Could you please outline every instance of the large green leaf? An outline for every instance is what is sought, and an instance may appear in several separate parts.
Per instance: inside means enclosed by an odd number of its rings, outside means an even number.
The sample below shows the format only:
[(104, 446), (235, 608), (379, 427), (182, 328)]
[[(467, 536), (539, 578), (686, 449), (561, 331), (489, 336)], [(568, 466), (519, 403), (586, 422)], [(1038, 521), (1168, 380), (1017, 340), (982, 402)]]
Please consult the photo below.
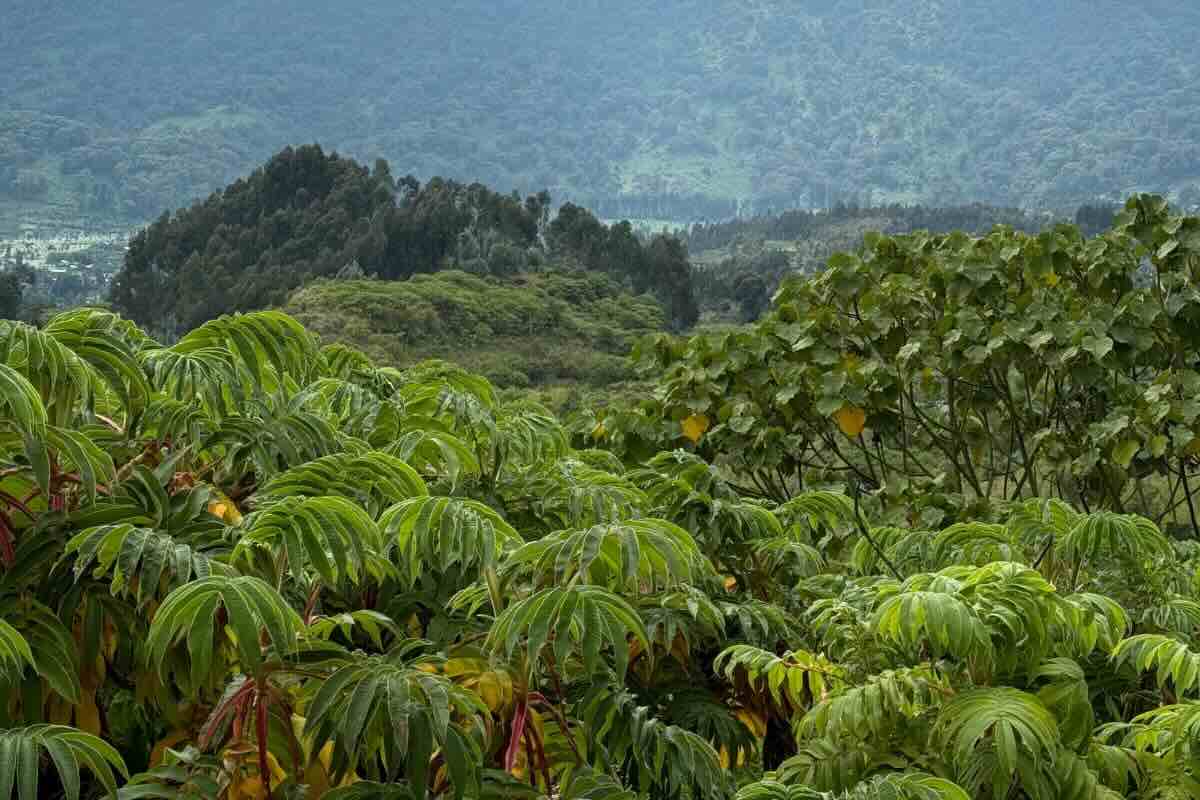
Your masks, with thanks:
[[(241, 667), (248, 673), (253, 673), (264, 659), (259, 635), (265, 630), (269, 642), (278, 656), (289, 657), (296, 649), (302, 623), (298, 614), (272, 587), (256, 577), (212, 576), (186, 584), (170, 593), (156, 612), (149, 631), (146, 647), (152, 666), (165, 673), (167, 654), (177, 642), (186, 641), (186, 661), (193, 684), (199, 685), (209, 674), (214, 665), (214, 644), (217, 637), (232, 638)], [(219, 625), (220, 611), (224, 611), (225, 625)]]
[(116, 773), (128, 778), (128, 772), (121, 756), (111, 745), (96, 736), (63, 725), (37, 725), (0, 731), (0, 800), (37, 800), (50, 795), (39, 793), (39, 774), (42, 770), (40, 760), (45, 754), (57, 773), (67, 800), (79, 800), (81, 793), (80, 770), (85, 767), (97, 779), (109, 797), (117, 797)]

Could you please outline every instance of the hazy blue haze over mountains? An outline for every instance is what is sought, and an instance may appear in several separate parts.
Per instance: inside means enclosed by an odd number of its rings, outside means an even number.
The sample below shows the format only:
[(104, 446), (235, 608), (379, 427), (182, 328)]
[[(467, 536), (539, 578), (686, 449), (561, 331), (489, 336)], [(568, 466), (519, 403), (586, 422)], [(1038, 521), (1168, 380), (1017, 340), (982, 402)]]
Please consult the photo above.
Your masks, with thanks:
[(1045, 208), (1146, 189), (1172, 193), (1186, 204), (1200, 202), (1200, 55), (1194, 44), (1200, 9), (1195, 0), (857, 0), (809, 2), (706, 0), (442, 0), (438, 2), (273, 0), (106, 0), (41, 2), (7, 0), (0, 40), (0, 214), (140, 220), (190, 201), (250, 170), (286, 144), (314, 141), (362, 159), (388, 158), (396, 175), (445, 176), (526, 192), (548, 187), (556, 200), (573, 200), (608, 215), (700, 217), (848, 199), (946, 204), (977, 201)]

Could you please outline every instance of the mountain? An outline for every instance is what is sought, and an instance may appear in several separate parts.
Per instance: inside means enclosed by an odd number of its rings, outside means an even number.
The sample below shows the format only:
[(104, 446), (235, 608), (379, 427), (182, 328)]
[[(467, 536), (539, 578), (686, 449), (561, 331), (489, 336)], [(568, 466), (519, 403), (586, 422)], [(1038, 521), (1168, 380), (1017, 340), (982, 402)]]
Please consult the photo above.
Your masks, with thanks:
[(840, 200), (947, 205), (978, 201), (1035, 208), (1064, 207), (1144, 189), (1165, 192), (1187, 205), (1200, 202), (1200, 57), (1191, 39), (1200, 27), (1200, 5), (1188, 0), (821, 0), (443, 0), (437, 4), (372, 0), (343, 4), (302, 0), (109, 0), (105, 2), (9, 0), (0, 34), (0, 222), (146, 220), (226, 184), (287, 144), (311, 140), (370, 163), (378, 156), (423, 180), (435, 175), (529, 193), (544, 189), (609, 216), (720, 218), (739, 212), (830, 205)]

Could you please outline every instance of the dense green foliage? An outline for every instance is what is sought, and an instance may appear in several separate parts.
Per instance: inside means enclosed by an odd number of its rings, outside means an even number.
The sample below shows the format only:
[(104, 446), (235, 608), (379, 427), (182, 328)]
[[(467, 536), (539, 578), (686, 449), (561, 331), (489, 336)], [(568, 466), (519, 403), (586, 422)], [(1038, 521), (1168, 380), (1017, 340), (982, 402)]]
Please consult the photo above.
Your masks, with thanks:
[(505, 388), (565, 383), (601, 387), (634, 377), (626, 355), (638, 338), (662, 330), (667, 324), (661, 307), (651, 296), (632, 296), (607, 277), (589, 272), (544, 272), (525, 274), (503, 280), (453, 271), (445, 271), (401, 281), (328, 280), (312, 283), (292, 295), (284, 309), (325, 341), (344, 343), (364, 352), (377, 363), (404, 366), (426, 358), (449, 359)]
[[(872, 236), (858, 255), (840, 255), (823, 276), (788, 283), (760, 324), (720, 339), (653, 340), (662, 385), (636, 408), (566, 425), (531, 401), (502, 402), (489, 381), (442, 361), (379, 369), (357, 349), (320, 342), (291, 316), (273, 310), (218, 317), (165, 347), (111, 312), (80, 308), (37, 327), (0, 320), (0, 799), (119, 797), (549, 800), (968, 800), (1103, 800), (1195, 797), (1200, 651), (1200, 549), (1195, 538), (1173, 541), (1143, 511), (1164, 518), (1193, 468), (1193, 307), (1200, 218), (1174, 216), (1158, 197), (1135, 197), (1110, 232), (1087, 242), (1075, 232)], [(420, 304), (430, 283), (462, 288), (486, 279), (449, 272), (400, 283), (331, 281), (310, 288), (364, 304), (375, 284)], [(446, 308), (447, 323), (504, 329), (535, 309), (504, 302), (488, 317), (469, 302)], [(595, 276), (545, 274), (529, 277), (528, 293), (604, 292)], [(1082, 511), (1053, 496), (1071, 476)]]
[(622, 0), (610, 3), (515, 0), (417, 4), (373, 0), (331, 13), (327, 2), (293, 0), (283, 13), (278, 4), (237, 0), (130, 0), (102, 3), (10, 1), (0, 35), (0, 209), (37, 210), (48, 216), (144, 220), (228, 183), (288, 143), (314, 140), (362, 158), (381, 156), (424, 179), (438, 175), (532, 193), (544, 188), (613, 217), (724, 218), (740, 211), (829, 206), (838, 200), (948, 204), (981, 201), (1037, 207), (1067, 207), (1098, 196), (1148, 189), (1177, 192), (1186, 204), (1199, 202), (1200, 99), (1192, 34), (1200, 25), (1200, 8), (1188, 0), (1136, 4), (1089, 0), (909, 0), (745, 3), (738, 0)]
[[(700, 448), (705, 457), (725, 459), (753, 492), (779, 501), (807, 481), (838, 480), (880, 487), (882, 500), (935, 526), (988, 513), (996, 504), (1032, 496), (1056, 496), (1090, 509), (1133, 510), (1162, 522), (1183, 520), (1200, 536), (1193, 490), (1200, 429), (1196, 284), (1200, 277), (1200, 217), (1175, 215), (1160, 197), (1140, 196), (1131, 199), (1110, 230), (1089, 240), (1070, 224), (1032, 235), (1000, 227), (984, 237), (950, 234), (869, 235), (858, 252), (836, 254), (820, 276), (788, 278), (769, 313), (752, 327), (684, 340), (659, 337), (642, 345), (643, 366), (660, 380), (658, 390), (641, 415), (644, 419), (704, 417), (708, 429)], [(627, 428), (654, 443), (654, 428), (625, 424)]]
[(589, 211), (567, 204), (551, 222), (550, 198), (544, 193), (524, 199), (497, 194), (480, 185), (434, 179), (424, 186), (411, 177), (394, 180), (386, 162), (377, 161), (372, 171), (313, 145), (282, 151), (255, 172), (185, 210), (163, 216), (132, 239), (125, 261), (110, 290), (114, 307), (148, 328), (173, 336), (226, 312), (257, 309), (282, 304), (292, 290), (317, 277), (376, 277), (390, 281), (448, 268), (495, 276), (510, 276), (551, 263), (609, 274), (638, 293), (654, 293), (666, 308), (670, 324), (689, 326), (697, 317), (686, 250), (676, 238), (660, 235), (644, 245), (628, 223), (604, 226)]
[[(793, 210), (778, 214), (691, 226), (684, 234), (694, 266), (693, 280), (701, 310), (722, 320), (752, 321), (757, 319), (784, 278), (795, 273), (813, 274), (823, 269), (831, 255), (856, 249), (868, 233), (904, 234), (922, 230), (934, 233), (956, 231), (982, 235), (1000, 224), (1033, 233), (1054, 222), (1050, 215), (979, 205), (944, 208), (899, 205), (871, 208), (840, 204), (826, 211)], [(1109, 226), (1114, 212), (1104, 208), (1087, 206), (1080, 209), (1075, 219), (1089, 236)]]

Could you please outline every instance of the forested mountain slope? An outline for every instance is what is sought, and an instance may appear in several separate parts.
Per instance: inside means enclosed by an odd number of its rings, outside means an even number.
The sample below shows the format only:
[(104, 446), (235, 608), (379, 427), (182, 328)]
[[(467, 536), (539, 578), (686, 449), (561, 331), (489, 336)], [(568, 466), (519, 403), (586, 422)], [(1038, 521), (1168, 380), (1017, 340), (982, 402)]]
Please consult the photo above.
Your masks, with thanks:
[(377, 0), (334, 6), (315, 0), (120, 1), (103, 3), (11, 1), (0, 30), (0, 213), (146, 219), (224, 184), (288, 143), (314, 140), (361, 158), (387, 157), (399, 174), (440, 175), (528, 193), (543, 189), (611, 216), (721, 217), (734, 211), (821, 205), (854, 195), (867, 205), (894, 201), (945, 204), (980, 201), (1035, 207), (1062, 206), (1140, 188), (1170, 192), (1187, 205), (1200, 200), (1200, 59), (1191, 41), (1200, 24), (1200, 6), (1187, 0), (1122, 3), (1115, 0), (845, 0), (799, 3), (782, 0), (463, 0), (426, 4)]

